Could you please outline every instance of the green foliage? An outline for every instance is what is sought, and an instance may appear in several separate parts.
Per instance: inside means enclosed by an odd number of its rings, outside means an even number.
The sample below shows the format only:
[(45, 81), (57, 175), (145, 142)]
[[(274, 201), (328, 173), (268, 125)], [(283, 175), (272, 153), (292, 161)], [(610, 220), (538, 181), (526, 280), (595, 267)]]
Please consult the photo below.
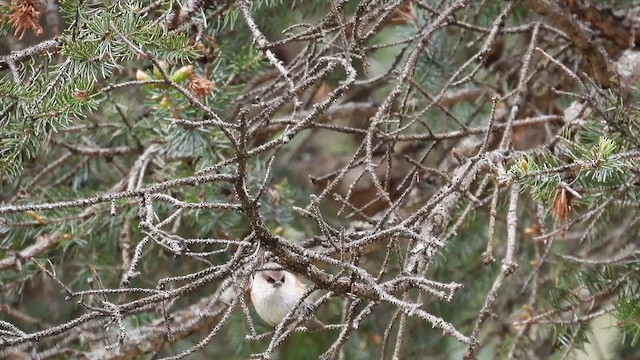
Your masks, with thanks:
[(628, 262), (628, 267), (623, 270), (627, 271), (621, 276), (625, 276), (628, 281), (624, 285), (620, 296), (617, 300), (613, 302), (614, 310), (612, 313), (615, 318), (619, 320), (616, 326), (622, 329), (624, 338), (624, 343), (630, 345), (630, 347), (635, 348), (640, 340), (640, 301), (637, 300), (640, 296), (640, 260), (637, 255)]
[[(64, 61), (47, 69), (48, 64), (46, 60), (41, 63), (30, 62), (18, 71), (33, 74), (27, 88), (11, 80), (9, 75), (5, 75), (0, 82), (0, 129), (3, 135), (0, 141), (0, 172), (15, 178), (25, 162), (39, 154), (42, 146), (52, 133), (58, 132), (71, 123), (85, 118), (87, 112), (95, 111), (98, 107), (100, 99), (94, 91), (96, 82), (112, 78), (114, 70), (122, 68), (121, 61), (139, 58), (139, 54), (120, 38), (124, 35), (139, 50), (165, 60), (178, 63), (193, 60), (197, 53), (187, 43), (187, 35), (182, 33), (168, 33), (164, 27), (145, 18), (138, 13), (139, 6), (130, 1), (112, 2), (99, 7), (90, 2), (65, 1), (61, 3), (62, 10), (70, 19), (73, 15), (74, 26), (69, 28), (61, 38), (62, 44), (59, 52), (65, 57)], [(76, 34), (78, 28), (82, 28), (80, 35)], [(43, 71), (38, 66), (42, 66), (48, 70)]]
[[(57, 142), (92, 148), (135, 147), (161, 142), (163, 155), (154, 159), (149, 182), (189, 175), (230, 155), (230, 148), (222, 133), (212, 128), (184, 128), (171, 123), (167, 118), (204, 119), (206, 115), (175, 89), (165, 86), (146, 85), (142, 89), (104, 90), (105, 85), (131, 80), (136, 67), (151, 68), (152, 64), (140, 52), (169, 63), (167, 70), (171, 78), (182, 64), (193, 63), (195, 73), (215, 81), (213, 92), (201, 101), (217, 111), (227, 111), (248, 80), (264, 69), (264, 61), (245, 32), (242, 38), (225, 37), (216, 46), (213, 62), (208, 64), (195, 62), (203, 54), (189, 43), (188, 33), (169, 30), (165, 25), (140, 11), (146, 4), (132, 1), (68, 1), (60, 1), (60, 11), (69, 25), (60, 38), (59, 56), (63, 59), (54, 64), (46, 57), (21, 64), (17, 73), (30, 75), (28, 87), (14, 80), (10, 72), (3, 74), (0, 84), (0, 173), (10, 176), (11, 184), (2, 183), (16, 193), (32, 179), (32, 170), (46, 162), (53, 162), (65, 154), (59, 149), (49, 150), (45, 145), (54, 135)], [(113, 269), (118, 263), (119, 243), (125, 219), (135, 219), (139, 217), (136, 201), (118, 200), (112, 204), (97, 205), (82, 221), (78, 221), (79, 210), (75, 208), (7, 215), (0, 221), (1, 256), (9, 256), (5, 249), (22, 250), (41, 238), (57, 234), (64, 238), (38, 262), (62, 265), (79, 254), (91, 254), (73, 260), (74, 266), (82, 271), (60, 272), (61, 276), (70, 284), (85, 283), (92, 275), (86, 267), (97, 268), (104, 284), (118, 285), (119, 276)], [(90, 197), (113, 186), (124, 174), (113, 173), (113, 169), (133, 166), (133, 158), (125, 156), (114, 161), (108, 156), (83, 161), (71, 160), (54, 170), (59, 182), (29, 189), (29, 196), (37, 196), (48, 202)], [(199, 209), (184, 214), (181, 220), (187, 237), (246, 236), (246, 219), (236, 211), (221, 212)], [(173, 194), (185, 201), (227, 202), (231, 189), (216, 184), (198, 189), (188, 187)], [(38, 272), (38, 268), (27, 262), (19, 272), (3, 271), (0, 279), (9, 294), (20, 294), (26, 279)], [(291, 221), (291, 213), (266, 201), (262, 210), (274, 227)], [(162, 201), (154, 204), (154, 211), (161, 216), (168, 216), (176, 210)], [(134, 246), (145, 235), (134, 220), (130, 226)], [(258, 168), (249, 176), (254, 184), (261, 184), (265, 169)], [(275, 186), (289, 196), (293, 194), (285, 181)], [(143, 280), (148, 286), (169, 273), (155, 272), (158, 277)], [(216, 22), (209, 26), (224, 32), (230, 29)], [(193, 246), (192, 251), (211, 251), (211, 246)], [(171, 105), (163, 109), (160, 103), (166, 96)], [(274, 11), (271, 3), (255, 6)], [(171, 261), (161, 253), (157, 259), (161, 262)], [(162, 264), (142, 264), (144, 269)], [(9, 29), (3, 21), (2, 31)]]
[[(596, 201), (602, 201), (604, 193), (590, 191), (624, 184), (632, 178), (632, 170), (636, 163), (622, 155), (629, 150), (628, 144), (619, 135), (608, 133), (608, 128), (605, 123), (595, 118), (591, 118), (580, 130), (575, 136), (575, 140), (568, 139), (560, 140), (558, 147), (558, 155), (547, 153), (540, 153), (533, 155), (526, 155), (511, 168), (514, 178), (533, 194), (533, 198), (548, 204), (555, 196), (555, 192), (563, 182), (587, 192), (583, 202), (593, 204), (591, 198)], [(624, 196), (635, 196), (635, 191), (631, 191)]]
[(629, 342), (630, 347), (636, 347), (640, 338), (640, 303), (637, 299), (637, 293), (634, 296), (621, 299), (615, 303), (615, 310), (614, 314), (619, 321), (618, 326), (622, 328), (624, 332), (624, 343)]

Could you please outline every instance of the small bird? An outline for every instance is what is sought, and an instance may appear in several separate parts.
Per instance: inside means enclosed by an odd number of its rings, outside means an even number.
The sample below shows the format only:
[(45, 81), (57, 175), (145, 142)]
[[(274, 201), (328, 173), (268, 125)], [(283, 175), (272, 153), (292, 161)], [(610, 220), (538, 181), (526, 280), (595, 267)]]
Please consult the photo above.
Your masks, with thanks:
[[(305, 287), (294, 274), (283, 270), (258, 270), (253, 278), (251, 289), (251, 298), (258, 315), (266, 322), (274, 326), (281, 322), (290, 310), (295, 306), (306, 291)], [(323, 329), (324, 325), (312, 315), (303, 323), (307, 329), (314, 331)], [(275, 269), (282, 268), (279, 264), (271, 262), (262, 267), (266, 269)], [(306, 298), (302, 305), (307, 306), (311, 305), (309, 298)]]

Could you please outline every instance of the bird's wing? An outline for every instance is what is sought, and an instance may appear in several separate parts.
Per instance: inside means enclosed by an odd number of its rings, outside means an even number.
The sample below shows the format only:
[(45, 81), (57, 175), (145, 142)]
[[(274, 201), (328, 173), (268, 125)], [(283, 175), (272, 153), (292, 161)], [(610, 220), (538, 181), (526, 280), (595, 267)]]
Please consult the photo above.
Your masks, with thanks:
[(307, 319), (305, 323), (304, 324), (305, 327), (311, 331), (316, 331), (324, 329), (324, 324), (318, 320), (315, 316), (311, 315), (311, 317)]

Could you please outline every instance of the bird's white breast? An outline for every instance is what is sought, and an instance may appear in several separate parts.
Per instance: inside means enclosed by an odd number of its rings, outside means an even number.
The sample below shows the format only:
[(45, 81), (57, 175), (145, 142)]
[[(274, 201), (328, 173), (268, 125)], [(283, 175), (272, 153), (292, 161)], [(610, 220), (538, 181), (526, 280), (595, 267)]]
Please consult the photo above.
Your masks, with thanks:
[(259, 316), (268, 323), (272, 325), (277, 325), (296, 304), (304, 293), (296, 287), (296, 281), (292, 274), (285, 272), (285, 283), (280, 287), (275, 287), (267, 282), (259, 276), (255, 277), (251, 293), (255, 308)]

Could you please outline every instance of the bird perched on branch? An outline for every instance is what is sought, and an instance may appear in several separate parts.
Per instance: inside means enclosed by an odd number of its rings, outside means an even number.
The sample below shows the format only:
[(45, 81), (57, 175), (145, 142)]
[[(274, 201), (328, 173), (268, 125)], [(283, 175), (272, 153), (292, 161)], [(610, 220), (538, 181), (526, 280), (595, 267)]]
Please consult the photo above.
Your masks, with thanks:
[[(293, 273), (284, 270), (281, 265), (271, 262), (263, 266), (262, 270), (258, 270), (254, 275), (251, 288), (251, 299), (258, 314), (263, 320), (271, 325), (276, 325), (282, 321), (290, 310), (298, 303), (306, 291), (306, 288)], [(305, 321), (304, 326), (309, 330), (314, 331), (323, 329), (324, 325), (311, 314)], [(307, 297), (303, 302), (298, 310), (298, 315), (302, 315), (311, 304)]]

